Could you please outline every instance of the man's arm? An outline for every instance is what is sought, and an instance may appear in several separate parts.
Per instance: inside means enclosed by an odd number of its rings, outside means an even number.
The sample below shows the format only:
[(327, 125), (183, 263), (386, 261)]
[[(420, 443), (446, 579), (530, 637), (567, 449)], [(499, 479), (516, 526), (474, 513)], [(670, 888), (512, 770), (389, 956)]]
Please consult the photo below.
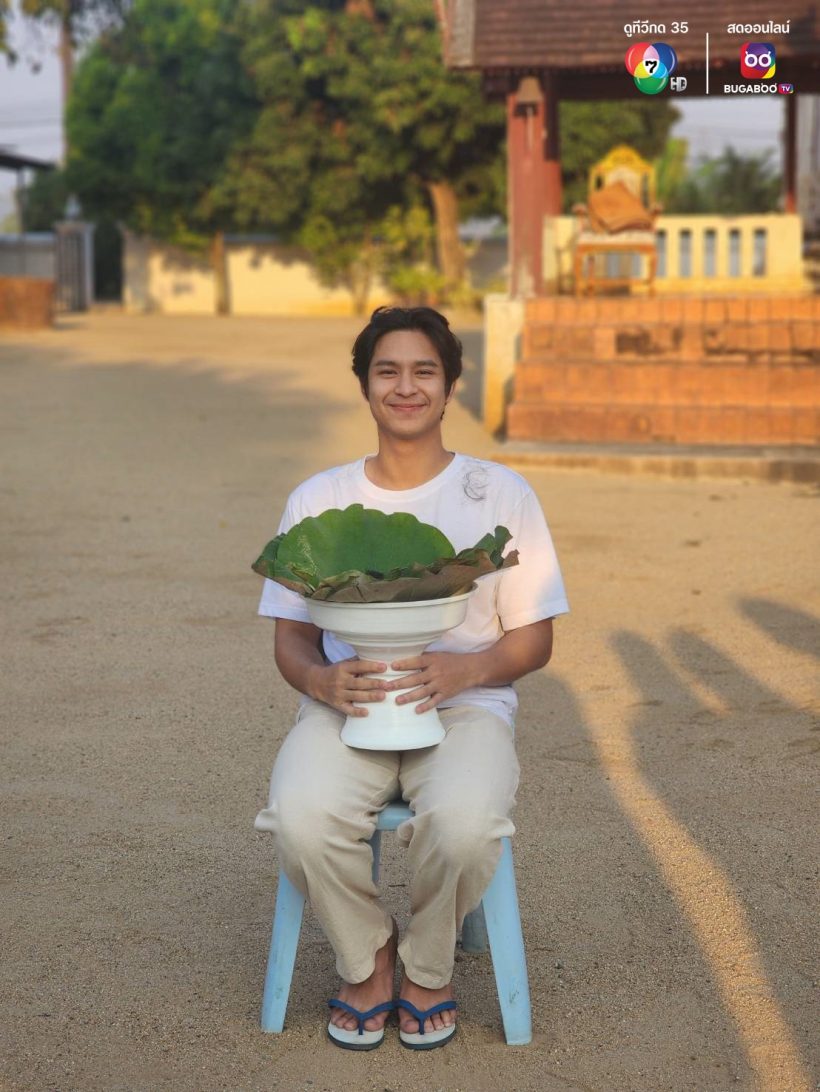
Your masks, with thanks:
[(354, 705), (352, 701), (367, 702), (384, 700), (384, 685), (380, 682), (366, 677), (368, 673), (377, 673), (385, 670), (387, 664), (353, 658), (334, 664), (326, 663), (321, 650), (322, 630), (310, 623), (277, 617), (275, 633), (275, 658), (277, 666), (284, 679), (295, 689), (348, 715), (368, 716), (367, 710)]
[(416, 707), (416, 713), (424, 712), (466, 689), (477, 686), (508, 685), (525, 675), (546, 665), (551, 657), (553, 642), (553, 621), (549, 618), (506, 632), (493, 646), (483, 651), (470, 653), (424, 652), (420, 656), (394, 662), (393, 669), (410, 671), (416, 669), (414, 673), (387, 685), (386, 690), (404, 689), (409, 685), (416, 689), (397, 698), (397, 703), (426, 701)]
[(549, 618), (509, 631), (490, 648), (481, 652), (469, 654), (476, 659), (474, 670), (479, 681), (473, 685), (507, 685), (529, 673), (545, 666), (551, 658), (553, 645), (553, 620)]

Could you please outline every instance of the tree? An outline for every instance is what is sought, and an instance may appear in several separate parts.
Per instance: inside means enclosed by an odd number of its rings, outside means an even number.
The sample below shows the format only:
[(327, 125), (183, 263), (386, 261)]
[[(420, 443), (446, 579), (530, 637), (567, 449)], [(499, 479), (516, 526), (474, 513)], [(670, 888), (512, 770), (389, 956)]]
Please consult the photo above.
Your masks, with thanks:
[(223, 204), (235, 206), (238, 219), (249, 228), (275, 230), (306, 245), (328, 279), (345, 280), (359, 298), (382, 259), (386, 216), (395, 231), (396, 211), (429, 206), (435, 222), (438, 264), (446, 286), (451, 289), (464, 277), (464, 254), (458, 238), (459, 201), (463, 198), (475, 204), (482, 181), (503, 153), (504, 112), (501, 104), (485, 102), (477, 75), (447, 72), (441, 60), (441, 44), (432, 3), (425, 0), (339, 0), (306, 5), (288, 0), (265, 0), (244, 12), (245, 62), (263, 106), (252, 135), (235, 152), (218, 194)]
[(669, 211), (675, 197), (685, 180), (687, 173), (688, 141), (676, 138), (670, 138), (659, 156), (655, 160), (657, 198), (663, 207), (664, 211)]
[(661, 154), (666, 144), (669, 131), (679, 116), (678, 110), (668, 102), (651, 99), (632, 102), (569, 102), (561, 104), (559, 121), (561, 134), (563, 194), (564, 209), (568, 212), (576, 202), (585, 202), (588, 195), (588, 177), (591, 167), (615, 145), (623, 143), (632, 147), (647, 159), (652, 160)]
[[(57, 25), (59, 32), (59, 51), (63, 100), (64, 107), (69, 100), (73, 77), (75, 49), (80, 41), (87, 38), (104, 26), (121, 21), (129, 4), (129, 0), (20, 0), (21, 11), (25, 17), (36, 21)], [(0, 54), (4, 54), (12, 64), (18, 60), (17, 54), (12, 50), (8, 42), (6, 23), (10, 9), (10, 0), (0, 0)], [(68, 142), (64, 131), (64, 145), (67, 151)]]
[(240, 41), (231, 26), (236, 0), (136, 0), (121, 28), (100, 37), (78, 67), (67, 119), (71, 150), (66, 173), (87, 214), (107, 213), (135, 231), (194, 250), (204, 250), (209, 243), (217, 281), (218, 311), (227, 310), (222, 233), (233, 225), (229, 210), (214, 207), (210, 193), (237, 138), (250, 127), (256, 105), (240, 63)]
[(727, 146), (718, 158), (701, 158), (695, 169), (686, 175), (668, 197), (666, 211), (680, 213), (706, 213), (732, 215), (772, 212), (778, 210), (782, 188), (782, 178), (771, 161), (771, 151), (755, 155), (743, 155)]

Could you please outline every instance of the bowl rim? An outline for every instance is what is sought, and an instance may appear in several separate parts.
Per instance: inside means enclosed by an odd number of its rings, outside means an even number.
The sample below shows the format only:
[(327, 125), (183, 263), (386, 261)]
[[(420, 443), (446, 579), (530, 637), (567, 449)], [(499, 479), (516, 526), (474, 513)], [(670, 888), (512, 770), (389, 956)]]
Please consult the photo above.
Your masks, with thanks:
[(313, 604), (320, 608), (368, 610), (389, 608), (393, 609), (402, 608), (413, 608), (461, 602), (471, 596), (477, 589), (477, 583), (473, 582), (470, 588), (465, 592), (458, 595), (434, 599), (400, 601), (368, 603), (349, 603), (330, 600), (315, 600), (305, 596), (305, 603)]

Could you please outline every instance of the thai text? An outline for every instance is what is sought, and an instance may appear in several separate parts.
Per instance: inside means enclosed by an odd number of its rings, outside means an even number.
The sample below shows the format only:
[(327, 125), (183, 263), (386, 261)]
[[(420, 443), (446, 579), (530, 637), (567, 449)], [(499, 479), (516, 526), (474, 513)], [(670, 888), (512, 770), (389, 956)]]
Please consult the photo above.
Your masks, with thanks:
[(766, 24), (760, 23), (732, 23), (727, 25), (727, 33), (732, 34), (786, 34), (790, 33), (790, 19), (783, 23), (777, 23), (770, 21)]

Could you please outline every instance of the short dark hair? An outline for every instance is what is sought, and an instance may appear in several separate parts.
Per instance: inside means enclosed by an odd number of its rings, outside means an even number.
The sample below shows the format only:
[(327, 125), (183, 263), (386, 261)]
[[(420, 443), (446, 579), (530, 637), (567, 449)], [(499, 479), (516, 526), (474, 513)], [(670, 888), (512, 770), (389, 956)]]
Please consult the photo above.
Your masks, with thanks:
[(451, 388), (462, 371), (462, 344), (452, 331), (446, 318), (430, 307), (418, 307), (408, 308), (383, 306), (376, 309), (372, 314), (368, 324), (357, 337), (352, 350), (353, 363), (352, 368), (366, 395), (368, 391), (368, 373), (378, 340), (386, 334), (398, 330), (414, 330), (425, 334), (437, 350), (443, 365), (445, 377), (445, 393), (449, 395)]

